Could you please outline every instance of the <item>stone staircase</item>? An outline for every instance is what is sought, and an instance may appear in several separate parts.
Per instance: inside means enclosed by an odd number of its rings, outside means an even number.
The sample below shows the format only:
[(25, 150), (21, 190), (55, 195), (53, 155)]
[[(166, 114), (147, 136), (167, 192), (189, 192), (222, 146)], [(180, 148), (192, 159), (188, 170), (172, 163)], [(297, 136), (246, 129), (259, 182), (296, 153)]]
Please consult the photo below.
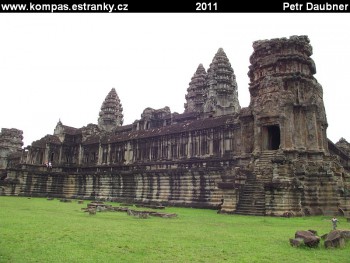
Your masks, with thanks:
[(255, 176), (250, 176), (252, 177), (248, 178), (241, 194), (239, 200), (235, 214), (249, 215), (264, 216), (265, 214), (265, 194), (263, 182), (259, 180), (257, 180)]
[(238, 214), (264, 216), (266, 212), (265, 195), (264, 183), (271, 182), (272, 178), (272, 164), (271, 160), (277, 156), (276, 151), (265, 151), (260, 154), (259, 158), (255, 162), (255, 167), (253, 173), (247, 179), (243, 189), (240, 195), (239, 201), (237, 205), (236, 214)]

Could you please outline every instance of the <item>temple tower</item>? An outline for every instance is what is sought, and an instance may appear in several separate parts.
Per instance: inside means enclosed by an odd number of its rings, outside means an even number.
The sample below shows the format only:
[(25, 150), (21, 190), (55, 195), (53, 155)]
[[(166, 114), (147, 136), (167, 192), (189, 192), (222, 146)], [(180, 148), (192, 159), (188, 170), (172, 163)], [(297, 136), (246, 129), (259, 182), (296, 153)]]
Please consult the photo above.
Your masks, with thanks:
[(115, 89), (113, 87), (106, 97), (103, 103), (102, 102), (101, 110), (99, 114), (98, 123), (98, 125), (101, 130), (108, 131), (108, 132), (119, 126), (122, 126), (123, 122), (123, 110), (122, 105)]
[(240, 111), (240, 107), (238, 97), (237, 85), (235, 75), (230, 63), (223, 49), (220, 47), (213, 59), (208, 70), (207, 83), (207, 94), (206, 101), (204, 107), (205, 116), (208, 117), (215, 116), (219, 116), (229, 114), (237, 113)]
[(255, 126), (255, 135), (254, 148), (255, 152), (267, 150), (272, 150), (320, 152), (328, 152), (326, 132), (327, 124), (326, 115), (323, 100), (323, 91), (321, 86), (313, 76), (316, 72), (314, 61), (310, 57), (312, 54), (312, 49), (307, 36), (291, 36), (289, 39), (285, 38), (257, 41), (253, 43), (254, 51), (250, 58), (251, 65), (249, 70), (250, 84), (249, 88), (251, 100), (249, 108), (253, 111)]
[(185, 108), (185, 112), (196, 112), (200, 113), (203, 112), (203, 107), (205, 102), (206, 90), (206, 80), (207, 74), (202, 64), (199, 64), (199, 65), (190, 82), (187, 91), (188, 92), (185, 97), (186, 99)]
[(7, 168), (7, 159), (10, 154), (14, 153), (18, 153), (22, 151), (23, 141), (23, 131), (13, 128), (12, 129), (2, 128), (0, 134), (0, 170), (3, 169)]

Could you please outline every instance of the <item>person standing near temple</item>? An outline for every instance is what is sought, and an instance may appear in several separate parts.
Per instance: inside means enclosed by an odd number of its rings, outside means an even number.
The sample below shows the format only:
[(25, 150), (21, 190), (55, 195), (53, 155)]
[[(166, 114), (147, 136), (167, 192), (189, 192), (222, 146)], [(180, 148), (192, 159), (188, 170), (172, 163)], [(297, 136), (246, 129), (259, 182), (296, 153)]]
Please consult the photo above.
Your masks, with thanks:
[(332, 221), (333, 229), (334, 230), (336, 230), (338, 221), (336, 217), (333, 217), (331, 221)]

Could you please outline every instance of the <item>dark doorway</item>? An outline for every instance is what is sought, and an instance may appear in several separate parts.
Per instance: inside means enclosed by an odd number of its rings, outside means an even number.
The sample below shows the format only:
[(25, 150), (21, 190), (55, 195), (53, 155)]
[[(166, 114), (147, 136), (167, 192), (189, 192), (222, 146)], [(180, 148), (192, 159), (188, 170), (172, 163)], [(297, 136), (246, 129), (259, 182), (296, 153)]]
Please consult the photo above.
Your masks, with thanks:
[(278, 150), (280, 145), (280, 129), (278, 125), (272, 125), (270, 126), (265, 126), (263, 130), (263, 140), (264, 150)]

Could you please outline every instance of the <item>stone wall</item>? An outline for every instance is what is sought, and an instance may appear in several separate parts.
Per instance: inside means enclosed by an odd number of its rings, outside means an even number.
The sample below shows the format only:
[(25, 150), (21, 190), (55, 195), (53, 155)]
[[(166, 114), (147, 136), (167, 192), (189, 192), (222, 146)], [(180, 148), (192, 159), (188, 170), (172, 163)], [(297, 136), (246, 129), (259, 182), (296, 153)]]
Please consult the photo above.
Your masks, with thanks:
[(339, 213), (339, 208), (346, 212), (345, 214), (349, 214), (350, 202), (346, 202), (342, 193), (344, 187), (343, 183), (349, 179), (344, 180), (343, 176), (345, 175), (344, 171), (338, 163), (333, 161), (332, 158), (326, 158), (319, 160), (309, 160), (297, 158), (293, 160), (274, 165), (273, 177), (271, 181), (265, 184), (266, 198), (266, 214), (271, 215), (282, 215), (289, 212), (292, 215), (333, 215)]
[(52, 171), (36, 171), (27, 169), (27, 171), (12, 169), (8, 171), (8, 177), (12, 183), (7, 184), (9, 187), (3, 189), (1, 194), (6, 195), (16, 195), (50, 197), (58, 197), (88, 199), (101, 199), (133, 202), (160, 203), (167, 205), (197, 207), (217, 209), (222, 199), (222, 192), (217, 186), (218, 182), (222, 180), (221, 176), (224, 172), (224, 168), (218, 168), (176, 169), (169, 171), (163, 170), (141, 171), (102, 171), (93, 173), (85, 172), (75, 173)]

